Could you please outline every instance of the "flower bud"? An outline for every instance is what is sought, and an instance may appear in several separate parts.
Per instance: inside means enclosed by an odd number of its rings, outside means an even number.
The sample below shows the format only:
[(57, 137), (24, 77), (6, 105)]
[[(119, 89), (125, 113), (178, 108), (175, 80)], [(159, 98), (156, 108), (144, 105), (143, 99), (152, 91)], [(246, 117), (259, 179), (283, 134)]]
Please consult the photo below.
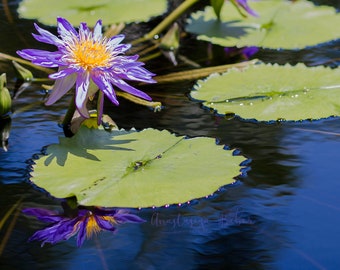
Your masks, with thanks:
[(9, 114), (11, 110), (12, 102), (11, 97), (9, 91), (6, 87), (6, 74), (4, 73), (0, 75), (0, 117), (5, 117)]

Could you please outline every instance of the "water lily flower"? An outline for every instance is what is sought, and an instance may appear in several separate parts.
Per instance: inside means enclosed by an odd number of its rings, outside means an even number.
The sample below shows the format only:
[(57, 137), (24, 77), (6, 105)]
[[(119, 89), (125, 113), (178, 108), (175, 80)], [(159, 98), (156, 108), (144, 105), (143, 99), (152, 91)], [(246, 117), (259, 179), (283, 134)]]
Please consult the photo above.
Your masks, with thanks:
[(90, 238), (94, 234), (104, 230), (112, 231), (112, 232), (116, 231), (116, 225), (123, 223), (140, 223), (145, 221), (139, 217), (122, 210), (94, 207), (89, 208), (80, 208), (70, 216), (66, 215), (62, 215), (54, 211), (38, 208), (27, 208), (22, 211), (26, 214), (34, 216), (42, 221), (52, 223), (46, 228), (35, 232), (29, 239), (29, 241), (37, 240), (38, 241), (42, 241), (41, 247), (46, 243), (54, 244), (61, 241), (66, 240), (77, 234), (77, 246), (80, 247), (86, 238)]
[[(97, 20), (92, 32), (85, 23), (81, 23), (78, 32), (75, 29), (66, 19), (59, 17), (57, 20), (57, 29), (59, 36), (56, 36), (35, 24), (35, 28), (39, 34), (33, 34), (34, 38), (41, 42), (57, 46), (57, 51), (52, 52), (43, 50), (33, 49), (26, 49), (17, 51), (18, 55), (28, 60), (37, 65), (51, 68), (58, 67), (58, 71), (48, 76), (53, 80), (54, 78), (55, 82), (50, 95), (45, 104), (50, 105), (54, 103), (70, 90), (75, 84), (75, 103), (78, 111), (84, 118), (89, 118), (88, 111), (86, 105), (88, 98), (92, 96), (99, 88), (114, 104), (119, 105), (113, 86), (133, 95), (147, 100), (151, 100), (150, 96), (125, 82), (125, 80), (129, 80), (150, 83), (156, 82), (151, 77), (155, 75), (143, 67), (144, 63), (137, 61), (139, 55), (128, 56), (122, 55), (132, 46), (129, 44), (120, 44), (125, 37), (121, 34), (108, 38), (102, 35), (102, 20)], [(101, 116), (103, 108), (103, 101), (101, 97), (100, 102), (99, 115)]]
[(253, 9), (252, 10), (248, 4), (247, 0), (230, 0), (234, 6), (235, 5), (238, 9), (239, 7), (241, 8), (245, 11), (250, 15), (256, 17), (258, 17), (258, 15)]

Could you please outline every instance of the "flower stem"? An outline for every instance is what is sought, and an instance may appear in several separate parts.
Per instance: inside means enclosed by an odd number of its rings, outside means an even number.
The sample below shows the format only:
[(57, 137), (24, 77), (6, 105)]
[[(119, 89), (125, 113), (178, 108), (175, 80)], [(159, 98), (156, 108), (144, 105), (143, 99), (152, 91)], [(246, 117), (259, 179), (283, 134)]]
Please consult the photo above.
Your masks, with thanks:
[(176, 72), (164, 75), (157, 76), (153, 77), (157, 82), (158, 83), (169, 83), (182, 81), (189, 80), (196, 80), (201, 78), (206, 77), (213, 73), (222, 73), (227, 71), (232, 68), (236, 68), (240, 69), (248, 67), (249, 65), (253, 65), (259, 62), (259, 60), (255, 59), (254, 60), (231, 64), (202, 68), (191, 70)]
[(194, 4), (200, 0), (186, 0), (181, 4), (174, 10), (162, 21), (153, 29), (143, 37), (139, 39), (135, 40), (131, 42), (133, 45), (153, 38), (164, 30), (179, 17), (189, 8)]
[(62, 122), (63, 129), (66, 136), (70, 131), (69, 132), (69, 127), (75, 111), (76, 110), (75, 101), (75, 97), (74, 94), (69, 104), (69, 106), (64, 118)]
[(159, 111), (162, 107), (162, 106), (161, 102), (157, 102), (149, 101), (139, 98), (128, 93), (120, 91), (118, 91), (116, 92), (117, 96), (118, 96), (122, 97), (137, 104), (145, 106), (152, 108), (153, 108), (154, 111)]

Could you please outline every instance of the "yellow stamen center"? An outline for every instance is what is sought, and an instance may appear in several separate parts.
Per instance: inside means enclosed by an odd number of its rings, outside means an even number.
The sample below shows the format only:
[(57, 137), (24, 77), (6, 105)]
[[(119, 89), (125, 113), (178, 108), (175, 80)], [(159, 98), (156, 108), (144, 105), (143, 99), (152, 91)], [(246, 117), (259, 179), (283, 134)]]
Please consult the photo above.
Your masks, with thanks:
[(81, 41), (72, 46), (71, 51), (71, 57), (74, 63), (89, 71), (96, 67), (105, 67), (109, 66), (109, 61), (110, 63), (111, 56), (106, 47), (105, 44), (99, 42), (95, 42), (91, 40), (84, 40), (86, 41)]

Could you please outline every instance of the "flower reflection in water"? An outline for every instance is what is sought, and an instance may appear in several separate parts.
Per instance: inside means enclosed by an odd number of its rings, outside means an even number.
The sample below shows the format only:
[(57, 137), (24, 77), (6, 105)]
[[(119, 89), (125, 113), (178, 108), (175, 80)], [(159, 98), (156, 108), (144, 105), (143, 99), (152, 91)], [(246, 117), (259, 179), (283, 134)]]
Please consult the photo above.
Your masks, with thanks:
[(119, 210), (110, 208), (92, 207), (82, 207), (80, 206), (75, 209), (70, 210), (68, 207), (64, 207), (64, 214), (49, 210), (40, 208), (27, 208), (22, 211), (26, 214), (34, 216), (38, 219), (45, 222), (49, 222), (51, 224), (46, 228), (38, 231), (29, 238), (29, 241), (42, 241), (42, 246), (46, 243), (54, 244), (63, 240), (67, 240), (77, 234), (77, 244), (79, 248), (82, 245), (85, 239), (103, 230), (116, 231), (116, 225), (124, 223), (140, 223), (146, 221), (139, 217), (124, 210), (120, 209)]

